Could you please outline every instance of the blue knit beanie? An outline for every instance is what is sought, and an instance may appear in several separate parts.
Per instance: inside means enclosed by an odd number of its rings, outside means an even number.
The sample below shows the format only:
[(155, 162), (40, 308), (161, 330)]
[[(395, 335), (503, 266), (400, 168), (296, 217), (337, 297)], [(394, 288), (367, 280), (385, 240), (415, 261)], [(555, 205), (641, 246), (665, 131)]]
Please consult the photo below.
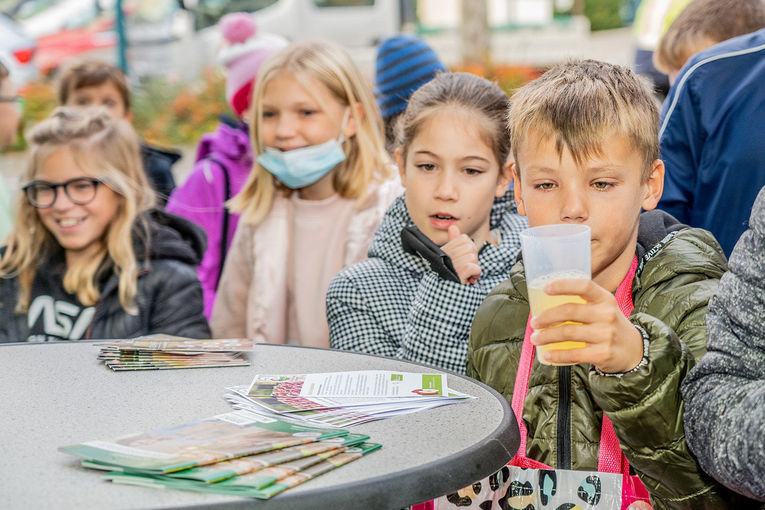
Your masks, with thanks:
[(376, 60), (375, 92), (382, 117), (386, 119), (405, 110), (409, 99), (413, 92), (433, 78), (438, 72), (447, 70), (434, 51), (423, 40), (411, 35), (392, 36), (384, 40), (379, 47)]

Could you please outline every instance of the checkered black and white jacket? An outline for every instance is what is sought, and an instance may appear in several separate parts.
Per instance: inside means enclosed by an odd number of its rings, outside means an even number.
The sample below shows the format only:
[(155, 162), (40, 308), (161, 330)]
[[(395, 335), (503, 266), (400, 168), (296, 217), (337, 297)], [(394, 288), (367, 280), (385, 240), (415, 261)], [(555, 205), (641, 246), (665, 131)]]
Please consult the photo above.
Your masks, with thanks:
[(479, 263), (482, 270), (479, 280), (474, 285), (460, 284), (440, 278), (421, 257), (404, 252), (400, 236), (402, 228), (413, 224), (406, 207), (403, 195), (395, 200), (386, 213), (368, 251), (369, 258), (344, 269), (331, 282), (326, 297), (331, 347), (409, 360), (432, 365), (465, 374), (467, 343), (471, 324), (476, 310), (490, 291), (508, 276), (520, 247), (519, 233), (528, 226), (526, 219), (518, 214), (511, 190), (494, 201), (490, 223), (491, 229), (499, 231), (500, 244), (496, 246), (488, 244), (479, 252)]

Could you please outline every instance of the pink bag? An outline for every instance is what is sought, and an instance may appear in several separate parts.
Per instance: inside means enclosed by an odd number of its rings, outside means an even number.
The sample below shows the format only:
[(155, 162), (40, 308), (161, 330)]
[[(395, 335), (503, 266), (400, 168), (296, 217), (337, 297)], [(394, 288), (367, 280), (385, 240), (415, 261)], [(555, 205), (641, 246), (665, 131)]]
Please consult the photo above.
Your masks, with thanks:
[[(648, 491), (638, 477), (630, 474), (628, 462), (620, 448), (619, 442), (611, 422), (604, 412), (602, 424), (598, 466), (598, 472), (607, 473), (620, 473), (622, 477), (622, 509), (626, 510), (636, 501), (650, 502)], [(519, 449), (509, 465), (524, 468), (552, 470), (552, 468), (540, 462), (530, 459), (526, 455), (527, 430), (523, 422), (523, 408), (528, 389), (529, 380), (535, 354), (535, 348), (530, 339), (533, 329), (527, 324), (511, 405), (518, 422), (521, 438)], [(627, 318), (634, 307), (631, 296), (632, 283), (637, 267), (637, 257), (635, 257), (627, 274), (617, 289), (615, 295), (619, 308)], [(642, 504), (641, 508), (649, 508)]]

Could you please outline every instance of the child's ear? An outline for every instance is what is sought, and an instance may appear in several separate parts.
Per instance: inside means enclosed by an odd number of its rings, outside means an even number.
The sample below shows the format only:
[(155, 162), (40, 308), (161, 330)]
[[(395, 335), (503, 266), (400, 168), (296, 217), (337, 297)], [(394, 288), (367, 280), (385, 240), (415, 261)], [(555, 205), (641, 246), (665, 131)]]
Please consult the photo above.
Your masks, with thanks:
[(401, 148), (395, 149), (395, 158), (399, 173), (401, 182), (403, 187), (406, 187), (406, 175), (405, 162), (403, 158), (403, 153)]
[(357, 117), (359, 122), (364, 118), (364, 113), (363, 106), (359, 102), (355, 102), (353, 106), (349, 108), (348, 113), (348, 119), (343, 133), (346, 139), (348, 139), (355, 135), (357, 132), (358, 127), (357, 122)]
[(506, 192), (508, 187), (513, 180), (512, 173), (511, 162), (507, 161), (504, 165), (500, 167), (499, 172), (499, 177), (497, 182), (497, 186), (495, 190), (495, 196), (499, 197), (503, 196)]
[(521, 181), (518, 174), (517, 165), (515, 161), (511, 161), (509, 164), (512, 172), (513, 182), (514, 199), (516, 203), (519, 214), (526, 216), (525, 205), (523, 201), (522, 192), (522, 188)]
[(652, 164), (649, 175), (644, 185), (642, 207), (645, 211), (654, 209), (657, 205), (663, 193), (663, 187), (665, 170), (663, 160), (657, 159)]
[(124, 116), (124, 120), (128, 122), (128, 123), (132, 123), (132, 110), (126, 110), (126, 112)]

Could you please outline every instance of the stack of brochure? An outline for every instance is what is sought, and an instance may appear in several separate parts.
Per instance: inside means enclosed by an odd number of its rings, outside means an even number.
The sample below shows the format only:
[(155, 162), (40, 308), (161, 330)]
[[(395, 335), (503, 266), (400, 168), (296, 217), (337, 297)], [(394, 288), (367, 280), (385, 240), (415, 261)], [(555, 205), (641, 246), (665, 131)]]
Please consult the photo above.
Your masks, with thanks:
[(103, 478), (118, 483), (160, 488), (169, 488), (267, 499), (281, 492), (357, 459), (380, 448), (379, 444), (366, 442), (368, 435), (350, 434), (345, 430), (310, 427), (287, 422), (244, 410), (240, 410), (199, 421), (105, 441), (94, 441), (58, 448), (63, 452), (80, 457), (84, 467), (108, 471)]
[(160, 334), (99, 344), (101, 348), (98, 358), (114, 371), (164, 369), (198, 368), (232, 366), (246, 366), (250, 364), (244, 353), (253, 350), (253, 339), (192, 339)]
[(234, 409), (242, 409), (260, 413), (267, 412), (282, 419), (319, 426), (345, 427), (371, 421), (415, 412), (457, 402), (469, 400), (475, 398), (448, 388), (446, 374), (379, 371), (351, 371), (327, 373), (279, 375), (256, 375), (250, 386), (235, 386), (227, 388), (226, 398)]

